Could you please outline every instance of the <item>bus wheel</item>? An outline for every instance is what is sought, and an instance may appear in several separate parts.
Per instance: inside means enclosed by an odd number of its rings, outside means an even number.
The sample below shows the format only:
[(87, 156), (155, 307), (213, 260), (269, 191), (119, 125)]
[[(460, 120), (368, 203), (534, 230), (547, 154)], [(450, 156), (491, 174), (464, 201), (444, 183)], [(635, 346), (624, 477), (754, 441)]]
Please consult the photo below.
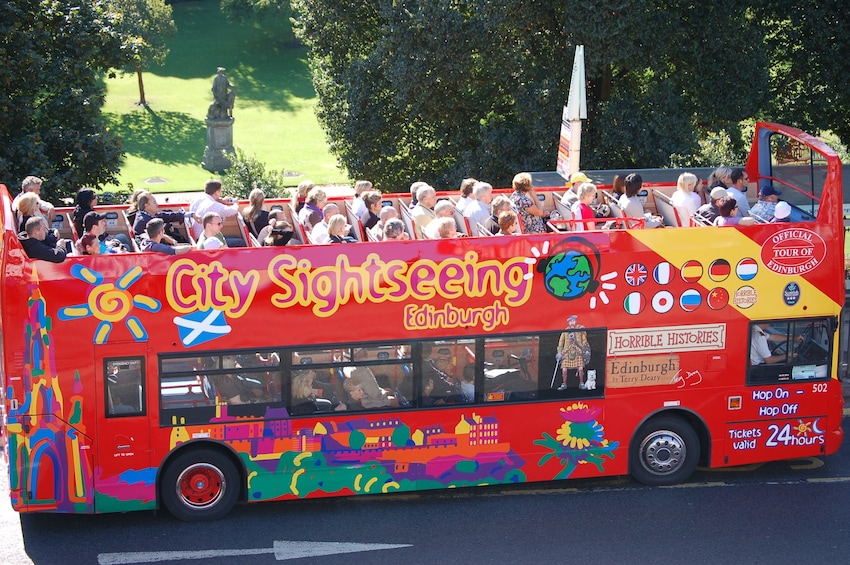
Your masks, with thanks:
[(689, 424), (677, 417), (662, 416), (646, 422), (634, 436), (630, 449), (630, 472), (634, 479), (646, 485), (659, 486), (677, 484), (686, 480), (696, 468), (700, 455), (700, 444), (697, 434)]
[(200, 521), (220, 519), (231, 511), (237, 501), (239, 494), (239, 474), (236, 467), (229, 458), (218, 452), (210, 450), (194, 450), (181, 453), (170, 463), (163, 476), (161, 486), (162, 502), (172, 515), (183, 521)]

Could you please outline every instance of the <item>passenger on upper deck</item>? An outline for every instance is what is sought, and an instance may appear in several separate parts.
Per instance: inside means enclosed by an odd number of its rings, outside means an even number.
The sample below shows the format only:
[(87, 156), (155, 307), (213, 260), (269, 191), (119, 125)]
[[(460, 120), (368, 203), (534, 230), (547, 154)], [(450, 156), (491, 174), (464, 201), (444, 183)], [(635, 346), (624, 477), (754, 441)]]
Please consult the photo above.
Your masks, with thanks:
[(367, 191), (361, 194), (360, 200), (364, 205), (364, 211), (358, 214), (355, 211), (355, 215), (360, 219), (364, 229), (370, 229), (376, 225), (380, 220), (379, 214), (382, 207), (382, 194), (376, 191)]
[(306, 197), (310, 190), (314, 189), (314, 183), (310, 180), (301, 181), (292, 195), (291, 205), (297, 215), (301, 210), (305, 205)]
[(197, 249), (210, 250), (229, 247), (221, 231), (223, 222), (222, 218), (217, 212), (209, 211), (203, 217), (202, 223), (203, 227), (203, 232), (197, 240)]
[(244, 221), (250, 232), (257, 238), (259, 238), (259, 234), (262, 229), (269, 224), (269, 212), (263, 208), (265, 198), (265, 194), (262, 189), (256, 188), (249, 193), (249, 203), (242, 211)]
[[(281, 209), (274, 209), (269, 212), (269, 223), (261, 229), (258, 235), (258, 240), (261, 245), (266, 245), (263, 243), (268, 236), (272, 227), (277, 220), (285, 220), (286, 216), (285, 212)], [(290, 223), (286, 222), (290, 230), (292, 227)]]
[(719, 214), (714, 221), (714, 225), (718, 226), (741, 225), (752, 225), (754, 222), (754, 218), (748, 216), (744, 217), (737, 215), (738, 209), (738, 205), (736, 200), (730, 196), (719, 201), (717, 205)]
[(472, 177), (463, 179), (460, 185), (460, 196), (455, 207), (463, 214), (468, 204), (474, 200), (473, 191), (473, 187), (478, 181)]
[(697, 191), (697, 184), (698, 178), (693, 173), (685, 172), (678, 177), (676, 190), (671, 197), (671, 201), (674, 206), (682, 207), (687, 210), (689, 216), (694, 215), (702, 204), (701, 199)]
[(500, 213), (498, 220), (499, 231), (495, 235), (503, 236), (508, 235), (515, 235), (517, 226), (517, 214), (511, 210), (505, 210)]
[(573, 203), (571, 210), (574, 220), (588, 220), (583, 222), (574, 223), (574, 231), (582, 231), (593, 230), (596, 226), (594, 210), (590, 206), (597, 195), (597, 186), (589, 182), (585, 182), (578, 185), (577, 190), (578, 200)]
[(411, 212), (414, 222), (414, 227), (417, 239), (422, 239), (423, 235), (422, 230), (432, 221), (437, 218), (433, 208), (437, 200), (435, 189), (429, 185), (421, 186), (417, 191), (417, 204), (412, 208)]
[(411, 201), (408, 208), (411, 210), (415, 207), (418, 202), (418, 193), (419, 189), (429, 185), (425, 182), (421, 181), (417, 181), (412, 183), (410, 187)]
[(72, 215), (73, 223), (78, 237), (81, 237), (85, 232), (83, 224), (83, 220), (86, 215), (92, 211), (97, 202), (98, 197), (95, 191), (89, 188), (80, 188), (77, 192), (75, 198), (75, 206)]
[(509, 197), (516, 210), (523, 226), (524, 232), (529, 234), (542, 233), (546, 233), (546, 227), (544, 217), (546, 213), (540, 204), (533, 188), (533, 183), (531, 175), (525, 171), (514, 176), (512, 183), (514, 191)]
[(632, 173), (626, 176), (625, 183), (625, 194), (620, 198), (619, 203), (624, 215), (628, 217), (641, 218), (645, 220), (644, 228), (654, 228), (663, 227), (663, 223), (660, 217), (649, 213), (645, 212), (642, 204), (638, 196), (639, 191), (642, 189), (642, 177), (636, 173)]
[(285, 220), (272, 220), (269, 226), (268, 235), (260, 242), (262, 246), (284, 246), (288, 244), (294, 236), (294, 232), (291, 225)]
[(770, 222), (774, 216), (776, 206), (781, 192), (777, 190), (770, 184), (766, 184), (760, 189), (758, 202), (753, 205), (748, 214), (762, 222)]
[(710, 202), (701, 206), (694, 215), (698, 222), (704, 225), (713, 225), (714, 221), (720, 214), (718, 206), (718, 203), (722, 200), (729, 197), (727, 190), (723, 187), (717, 186), (710, 191)]
[(614, 176), (612, 184), (612, 195), (618, 203), (620, 197), (625, 194), (625, 175), (620, 175), (618, 174)]
[[(441, 218), (452, 218), (453, 223), (455, 206), (451, 201), (446, 199), (437, 202), (434, 208), (434, 212), (437, 220)], [(439, 229), (439, 225), (437, 221), (432, 221), (422, 230), (423, 234), (423, 237), (427, 239), (440, 239)]]
[[(195, 218), (205, 218), (207, 213), (212, 212), (216, 213), (221, 219), (236, 216), (239, 212), (238, 206), (234, 198), (224, 198), (222, 195), (222, 185), (220, 181), (216, 180), (210, 180), (206, 182), (204, 189), (204, 194), (193, 202), (190, 206), (190, 211)], [(192, 224), (193, 235), (197, 241), (200, 237), (204, 230), (203, 223), (196, 220)]]
[[(100, 254), (118, 253), (127, 251), (133, 247), (128, 247), (116, 237), (113, 237), (106, 232), (106, 216), (91, 210), (84, 218), (83, 223), (84, 231), (83, 236), (87, 233), (92, 233), (97, 236), (100, 243)], [(82, 254), (83, 250), (80, 246), (81, 239), (77, 241), (77, 251)]]
[(128, 200), (128, 206), (126, 210), (127, 218), (131, 225), (135, 225), (135, 219), (138, 212), (138, 199), (143, 195), (152, 193), (145, 189), (135, 189)]
[(94, 233), (89, 232), (83, 235), (77, 246), (81, 255), (101, 255), (101, 243)]
[(37, 215), (42, 216), (38, 213), (39, 199), (38, 195), (32, 192), (21, 194), (14, 205), (18, 214), (18, 232), (25, 231), (25, 227), (26, 223), (29, 218)]
[(473, 234), (480, 235), (486, 234), (479, 234), (479, 224), (484, 230), (491, 215), (490, 206), (493, 198), (492, 187), (489, 183), (478, 181), (473, 188), (473, 193), (475, 200), (469, 203), (462, 214), (469, 219), (470, 228)]
[(738, 202), (738, 211), (737, 215), (740, 217), (745, 217), (749, 215), (750, 206), (747, 198), (744, 193), (747, 191), (748, 187), (749, 178), (746, 172), (743, 168), (733, 168), (730, 174), (731, 183), (727, 188), (727, 192)]
[(353, 243), (357, 241), (354, 237), (348, 235), (352, 227), (346, 223), (346, 218), (340, 214), (334, 214), (328, 221), (328, 235), (329, 243)]
[(329, 202), (322, 208), (323, 217), (322, 221), (313, 226), (309, 236), (311, 241), (316, 244), (325, 244), (329, 243), (328, 226), (328, 219), (340, 212), (337, 203)]
[(440, 239), (451, 239), (459, 237), (457, 230), (457, 225), (454, 218), (444, 217), (435, 220), (431, 225), (436, 225), (438, 237)]
[(728, 167), (720, 167), (713, 171), (707, 180), (707, 186), (709, 190), (719, 186), (725, 189), (728, 188), (732, 181), (731, 178), (732, 169)]
[(351, 206), (352, 212), (356, 217), (361, 218), (366, 215), (367, 209), (367, 204), (364, 200), (364, 194), (367, 192), (373, 192), (373, 183), (367, 180), (359, 180), (355, 182), (353, 189), (355, 194)]
[(184, 244), (173, 246), (162, 242), (165, 235), (165, 222), (160, 218), (152, 218), (147, 224), (145, 229), (146, 231), (139, 239), (140, 252), (155, 252), (170, 255), (176, 255), (183, 254), (192, 249), (192, 245)]
[(44, 242), (48, 232), (47, 224), (42, 216), (33, 216), (27, 222), (25, 226), (25, 231), (18, 234), (18, 239), (28, 257), (32, 259), (39, 259), (55, 263), (61, 263), (66, 259), (65, 240), (59, 238), (53, 246), (48, 245)]
[[(156, 218), (163, 220), (164, 224), (164, 232), (172, 239), (176, 241), (183, 239), (175, 229), (168, 233), (168, 227), (171, 222), (176, 222), (183, 223), (186, 217), (192, 218), (192, 213), (160, 211), (155, 197), (150, 193), (140, 195), (137, 202), (138, 209), (133, 226), (134, 233), (138, 236), (143, 234), (148, 223), (151, 219)], [(184, 238), (182, 242), (187, 243)]]
[(579, 200), (578, 189), (581, 184), (591, 182), (584, 172), (577, 171), (571, 175), (569, 182), (567, 183), (568, 187), (561, 198), (561, 203), (568, 208), (570, 208)]
[(776, 204), (773, 217), (770, 221), (773, 223), (789, 222), (792, 209), (790, 205), (786, 201), (781, 201)]
[(373, 227), (370, 230), (374, 238), (379, 241), (383, 240), (384, 234), (384, 227), (387, 221), (394, 218), (398, 218), (398, 212), (394, 206), (382, 206), (379, 215), (379, 222)]
[(382, 240), (384, 241), (407, 240), (411, 239), (405, 231), (403, 222), (399, 218), (392, 218), (387, 220), (384, 226), (384, 234)]
[[(32, 193), (36, 195), (38, 200), (37, 207), (37, 214), (40, 215), (50, 224), (55, 216), (55, 209), (53, 205), (45, 201), (40, 198), (40, 193), (43, 182), (41, 178), (34, 176), (26, 176), (22, 182), (22, 190), (15, 198), (12, 205), (13, 209), (17, 209), (17, 204), (20, 198), (28, 193)], [(22, 227), (21, 231), (24, 231)]]
[(488, 220), (486, 225), (490, 230), (490, 232), (494, 234), (498, 233), (500, 228), (499, 221), (499, 217), (502, 212), (512, 210), (512, 204), (509, 198), (503, 195), (498, 195), (491, 201), (491, 209), (492, 213), (490, 218)]
[(322, 209), (327, 202), (327, 196), (324, 190), (315, 186), (307, 195), (305, 205), (298, 214), (298, 221), (304, 228), (308, 232), (324, 218)]

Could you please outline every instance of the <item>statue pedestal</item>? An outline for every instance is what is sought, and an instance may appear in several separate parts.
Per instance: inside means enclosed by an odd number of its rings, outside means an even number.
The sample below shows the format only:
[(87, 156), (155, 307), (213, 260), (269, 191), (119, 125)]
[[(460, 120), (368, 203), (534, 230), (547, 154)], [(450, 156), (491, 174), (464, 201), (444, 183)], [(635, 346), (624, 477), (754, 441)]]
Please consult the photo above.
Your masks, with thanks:
[(233, 141), (233, 126), (234, 118), (228, 117), (229, 118), (212, 119), (206, 118), (207, 132), (207, 143), (204, 152), (202, 167), (207, 170), (213, 172), (221, 172), (231, 167), (231, 163), (227, 156), (228, 153), (234, 152)]

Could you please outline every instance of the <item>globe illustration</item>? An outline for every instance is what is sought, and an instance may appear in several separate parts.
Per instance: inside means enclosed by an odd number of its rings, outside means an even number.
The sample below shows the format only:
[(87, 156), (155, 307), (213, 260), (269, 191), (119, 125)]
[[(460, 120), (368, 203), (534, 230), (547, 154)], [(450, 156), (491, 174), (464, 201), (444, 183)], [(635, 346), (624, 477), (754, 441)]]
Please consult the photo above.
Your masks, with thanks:
[(548, 292), (558, 298), (567, 300), (577, 298), (581, 296), (588, 291), (593, 278), (593, 270), (590, 260), (583, 254), (574, 250), (567, 250), (550, 257), (544, 273), (544, 283)]

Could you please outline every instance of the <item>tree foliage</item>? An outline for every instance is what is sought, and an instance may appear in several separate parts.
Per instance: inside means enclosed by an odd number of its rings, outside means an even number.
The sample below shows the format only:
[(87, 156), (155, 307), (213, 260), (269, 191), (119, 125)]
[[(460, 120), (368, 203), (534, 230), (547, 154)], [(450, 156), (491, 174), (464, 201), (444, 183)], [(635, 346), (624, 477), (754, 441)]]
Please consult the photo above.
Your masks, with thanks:
[(0, 103), (0, 180), (13, 190), (26, 175), (35, 174), (45, 179), (42, 195), (54, 201), (59, 197), (73, 194), (80, 185), (115, 184), (122, 152), (120, 141), (102, 126), (101, 116), (104, 92), (98, 74), (116, 65), (120, 42), (113, 17), (100, 1), (67, 2), (58, 0), (2, 0), (0, 6), (3, 15), (0, 22)]
[(113, 12), (121, 42), (120, 52), (123, 62), (122, 69), (137, 73), (140, 97), (139, 105), (147, 105), (142, 75), (142, 71), (152, 64), (160, 64), (164, 62), (169, 52), (166, 42), (176, 33), (177, 29), (172, 17), (172, 7), (163, 0), (108, 0), (109, 7)]
[[(766, 53), (758, 42), (739, 42), (753, 27), (749, 16), (728, 17), (741, 9), (731, 0), (720, 0), (704, 5), (671, 0), (572, 1), (567, 3), (550, 0), (381, 0), (377, 1), (293, 0), (297, 36), (310, 47), (315, 86), (319, 96), (318, 117), (329, 135), (331, 146), (354, 177), (371, 178), (384, 188), (400, 189), (423, 177), (445, 188), (453, 188), (461, 177), (472, 176), (505, 186), (517, 170), (551, 170), (557, 146), (561, 111), (568, 93), (574, 45), (585, 44), (589, 118), (585, 126), (583, 164), (587, 168), (655, 166), (668, 164), (671, 154), (686, 154), (698, 148), (699, 133), (725, 129), (742, 148), (737, 122), (754, 115), (764, 103), (767, 89)], [(724, 25), (706, 26), (710, 21), (722, 21)]]

